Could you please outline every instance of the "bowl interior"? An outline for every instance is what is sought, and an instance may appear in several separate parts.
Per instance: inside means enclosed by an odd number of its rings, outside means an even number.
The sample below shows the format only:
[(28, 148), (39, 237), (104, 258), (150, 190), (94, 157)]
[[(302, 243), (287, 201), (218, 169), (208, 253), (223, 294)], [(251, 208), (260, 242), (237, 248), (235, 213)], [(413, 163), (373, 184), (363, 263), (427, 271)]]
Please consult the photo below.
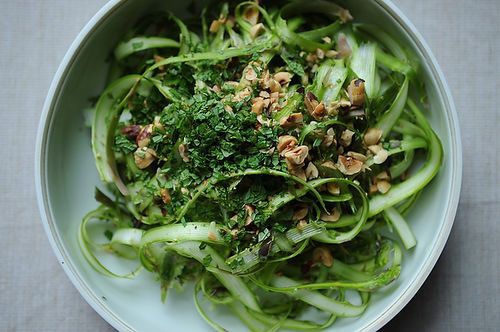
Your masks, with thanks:
[[(106, 60), (114, 46), (133, 23), (147, 13), (167, 8), (178, 13), (185, 12), (184, 2), (127, 0), (129, 1), (111, 1), (89, 24), (86, 29), (89, 33), (80, 35), (65, 59), (48, 97), (39, 137), (39, 167), (37, 171), (40, 205), (51, 242), (72, 281), (89, 303), (114, 326), (122, 330), (157, 330), (173, 327), (176, 322), (182, 322), (183, 330), (197, 331), (210, 329), (198, 315), (194, 307), (191, 288), (178, 292), (170, 291), (166, 304), (161, 304), (159, 286), (151, 274), (144, 272), (134, 280), (110, 279), (95, 272), (86, 262), (79, 249), (77, 242), (77, 230), (83, 216), (97, 205), (93, 198), (94, 186), (101, 186), (95, 167), (90, 144), (90, 131), (84, 125), (83, 109), (90, 105), (89, 98), (95, 97), (102, 91), (108, 68)], [(401, 276), (397, 281), (384, 289), (375, 293), (371, 304), (361, 318), (340, 320), (333, 325), (337, 331), (347, 331), (378, 328), (398, 312), (417, 290), (429, 273), (444, 245), (454, 217), (461, 177), (460, 145), (453, 108), (444, 83), (433, 63), (433, 59), (405, 24), (405, 19), (397, 16), (385, 0), (368, 0), (361, 3), (351, 1), (344, 4), (354, 15), (357, 20), (375, 24), (391, 34), (410, 50), (419, 59), (429, 98), (430, 110), (427, 115), (443, 143), (445, 154), (443, 167), (438, 175), (422, 196), (407, 218), (418, 239), (418, 245), (410, 252), (405, 254)], [(214, 311), (213, 315), (217, 316), (232, 332), (246, 329), (224, 311)]]

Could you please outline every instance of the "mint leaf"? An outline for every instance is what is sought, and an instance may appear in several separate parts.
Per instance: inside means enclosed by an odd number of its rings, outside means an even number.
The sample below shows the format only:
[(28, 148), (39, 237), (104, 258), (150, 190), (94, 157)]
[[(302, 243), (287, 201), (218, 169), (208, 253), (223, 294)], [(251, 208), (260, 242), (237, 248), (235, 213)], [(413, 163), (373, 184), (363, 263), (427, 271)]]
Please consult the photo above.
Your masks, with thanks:
[(143, 44), (143, 42), (134, 42), (133, 44), (132, 42), (132, 47), (134, 50), (138, 50), (138, 49), (142, 48)]
[(210, 265), (212, 261), (212, 256), (208, 255), (206, 255), (203, 259), (202, 264), (206, 267), (210, 266)]
[(114, 147), (116, 151), (125, 153), (126, 154), (130, 153), (136, 150), (137, 149), (137, 145), (124, 135), (119, 135), (115, 137), (115, 143)]
[(303, 66), (298, 62), (293, 60), (288, 56), (285, 54), (280, 54), (281, 57), (284, 61), (288, 67), (290, 71), (299, 76), (305, 76), (305, 72)]
[(113, 232), (109, 231), (111, 230), (106, 230), (104, 233), (105, 236), (110, 242), (113, 236)]

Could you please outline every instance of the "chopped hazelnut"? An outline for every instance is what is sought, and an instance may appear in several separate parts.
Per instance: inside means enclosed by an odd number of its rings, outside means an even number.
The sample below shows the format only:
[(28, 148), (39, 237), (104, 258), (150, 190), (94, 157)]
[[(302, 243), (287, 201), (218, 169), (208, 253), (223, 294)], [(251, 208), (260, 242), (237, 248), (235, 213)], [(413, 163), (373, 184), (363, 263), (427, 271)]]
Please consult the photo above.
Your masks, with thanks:
[(343, 174), (348, 175), (353, 175), (359, 173), (362, 169), (363, 166), (363, 162), (351, 157), (347, 157), (340, 155), (339, 154), (338, 161), (338, 168)]
[(257, 24), (259, 17), (259, 11), (257, 7), (253, 6), (247, 6), (244, 11), (243, 14), (244, 19), (250, 23), (250, 24), (255, 25)]
[(264, 106), (264, 108), (268, 108), (270, 106), (271, 102), (271, 100), (269, 99), (265, 99), (263, 100)]
[(336, 144), (334, 128), (329, 128), (326, 133), (325, 137), (323, 139), (322, 143), (325, 147), (329, 147), (333, 144)]
[(270, 102), (273, 103), (277, 102), (279, 98), (279, 92), (271, 92), (270, 95)]
[(295, 209), (294, 211), (292, 219), (295, 220), (301, 220), (305, 218), (307, 216), (308, 212), (308, 208), (306, 205), (302, 205)]
[(251, 65), (250, 65), (246, 67), (244, 71), (244, 78), (249, 81), (252, 82), (254, 82), (257, 78), (257, 74), (254, 69)]
[(276, 81), (282, 86), (284, 86), (290, 82), (292, 77), (292, 74), (287, 72), (279, 72), (275, 74), (274, 75), (273, 77), (275, 81)]
[(317, 60), (317, 55), (312, 53), (311, 53), (306, 56), (306, 61), (312, 63), (316, 62)]
[(304, 103), (309, 113), (312, 114), (312, 113), (318, 105), (319, 103), (319, 102), (316, 96), (311, 92), (307, 92), (304, 98)]
[(260, 78), (261, 86), (264, 89), (268, 89), (269, 87), (269, 81), (271, 78), (270, 74), (268, 69), (265, 69), (261, 75), (261, 80)]
[[(161, 56), (155, 54), (153, 57), (156, 64), (157, 63), (158, 63), (164, 60), (165, 60), (165, 58)], [(159, 71), (163, 71), (162, 72), (165, 70), (165, 66), (163, 65), (162, 65), (158, 67)]]
[(171, 202), (171, 197), (169, 192), (168, 189), (164, 188), (161, 188), (160, 190), (160, 194), (163, 202), (166, 204), (172, 203)]
[(220, 93), (221, 92), (221, 88), (217, 85), (214, 85), (211, 89), (212, 91), (216, 93)]
[(336, 184), (331, 182), (327, 184), (327, 190), (330, 194), (335, 195), (339, 195), (340, 193), (340, 187)]
[(337, 44), (338, 48), (338, 55), (337, 57), (341, 59), (345, 58), (351, 55), (352, 51), (351, 47), (350, 46), (344, 33), (340, 33), (339, 35)]
[(351, 104), (348, 100), (341, 98), (340, 101), (332, 101), (329, 106), (328, 104), (327, 111), (327, 112), (329, 115), (333, 115), (333, 116), (338, 114), (340, 109), (344, 109), (352, 107), (351, 106)]
[(297, 145), (298, 141), (294, 136), (288, 135), (283, 135), (285, 136), (280, 136), (278, 139), (278, 146), (277, 144), (278, 152), (282, 155), (284, 154), (283, 153), (292, 149)]
[(136, 144), (137, 144), (139, 148), (145, 147), (149, 145), (153, 130), (153, 126), (154, 125), (151, 124), (144, 126), (139, 133), (136, 138)]
[(383, 194), (387, 193), (390, 190), (391, 186), (390, 182), (389, 182), (386, 180), (379, 180), (381, 181), (377, 181), (376, 186), (378, 191)]
[(351, 157), (360, 161), (365, 162), (367, 159), (368, 158), (364, 155), (360, 153), (352, 151), (350, 151), (346, 153), (346, 156)]
[(288, 116), (280, 119), (280, 126), (284, 128), (291, 128), (296, 127), (302, 123), (303, 121), (303, 117), (302, 113), (293, 113)]
[(295, 176), (305, 181), (307, 179), (305, 175), (305, 172), (301, 165), (294, 167), (290, 167), (290, 164), (288, 160), (287, 159), (287, 163), (288, 169), (290, 174)]
[(332, 255), (330, 251), (327, 247), (323, 246), (322, 247), (318, 247), (314, 249), (313, 254), (313, 261), (316, 263), (321, 263), (325, 266), (328, 267), (332, 267), (333, 265), (333, 259)]
[(373, 158), (373, 160), (375, 164), (380, 164), (384, 163), (387, 159), (389, 155), (387, 150), (383, 149), (382, 148)]
[(239, 230), (235, 228), (236, 229), (231, 229), (230, 233), (233, 239), (237, 239), (237, 238), (239, 231)]
[(319, 173), (317, 167), (311, 162), (309, 162), (305, 170), (305, 174), (307, 179), (313, 179), (318, 177), (319, 175)]
[(147, 168), (156, 158), (156, 152), (152, 149), (145, 147), (141, 147), (143, 148), (138, 148), (134, 153), (134, 161), (138, 168), (143, 169)]
[(375, 155), (376, 154), (382, 150), (382, 146), (380, 145), (370, 145), (369, 147), (368, 145), (368, 150)]
[(261, 33), (265, 30), (264, 27), (265, 26), (261, 23), (257, 23), (259, 24), (256, 24), (251, 27), (249, 32), (252, 39), (254, 39)]
[(384, 171), (380, 173), (376, 176), (377, 181), (378, 180), (385, 180), (389, 181), (391, 179), (388, 172), (386, 171)]
[(323, 49), (317, 48), (315, 52), (318, 59), (324, 59), (325, 55), (325, 51)]
[(281, 90), (281, 86), (279, 82), (278, 81), (274, 79), (270, 79), (268, 83), (269, 88), (271, 92), (271, 93), (276, 92), (280, 93), (278, 92)]
[(164, 131), (164, 127), (162, 123), (161, 122), (161, 117), (159, 116), (155, 116), (154, 119), (153, 124), (153, 128), (158, 130), (160, 131)]
[(375, 128), (370, 128), (365, 132), (364, 137), (364, 143), (367, 145), (365, 146), (377, 145), (381, 138), (383, 133), (381, 129)]
[(260, 97), (265, 98), (270, 98), (270, 96), (269, 92), (265, 91), (260, 91), (259, 94)]
[(361, 106), (364, 104), (365, 100), (365, 81), (361, 79), (355, 79), (350, 82), (348, 89), (347, 88), (351, 104), (355, 106)]
[(381, 145), (372, 145), (367, 148), (374, 154), (373, 160), (375, 164), (381, 164), (386, 161), (389, 155), (387, 151), (388, 150), (383, 149)]
[(300, 220), (297, 225), (296, 228), (299, 230), (303, 230), (307, 224), (308, 224), (306, 220)]
[(263, 110), (265, 105), (264, 100), (262, 97), (257, 97), (253, 99), (252, 109), (251, 109), (253, 113), (257, 114), (257, 115), (261, 114)]
[(247, 88), (244, 89), (236, 93), (234, 97), (233, 96), (233, 101), (235, 102), (239, 102), (246, 98), (247, 97), (251, 95), (251, 89), (247, 87)]
[(210, 24), (209, 31), (212, 33), (216, 33), (219, 29), (221, 25), (221, 22), (218, 20), (214, 20), (213, 22), (212, 20), (211, 26)]
[(253, 218), (255, 210), (255, 208), (251, 205), (247, 204), (244, 206), (246, 217), (245, 222), (245, 226), (247, 226), (253, 222)]
[(338, 11), (338, 13), (339, 17), (342, 22), (345, 23), (349, 21), (353, 20), (353, 18), (349, 11), (349, 10), (343, 8)]
[(330, 169), (331, 170), (336, 170), (338, 169), (336, 165), (331, 161), (325, 161), (325, 162), (321, 164), (321, 167)]
[(341, 214), (339, 209), (335, 208), (333, 208), (330, 213), (322, 212), (320, 216), (320, 218), (322, 221), (329, 222), (335, 222), (339, 220)]
[(187, 146), (184, 144), (180, 144), (178, 148), (178, 150), (179, 154), (184, 162), (189, 162), (189, 160), (190, 160), (188, 155)]
[(355, 133), (352, 131), (348, 129), (347, 129), (343, 131), (340, 138), (340, 143), (342, 146), (347, 147), (350, 145), (351, 145), (353, 136)]
[(308, 155), (309, 149), (307, 146), (297, 146), (297, 147), (284, 153), (284, 157), (293, 165), (299, 165), (303, 164)]
[(217, 240), (217, 236), (214, 232), (210, 231), (208, 233), (208, 239), (211, 241), (215, 241)]
[(327, 114), (325, 106), (324, 106), (323, 102), (320, 102), (314, 109), (312, 113), (311, 114), (314, 118), (318, 120), (322, 118)]
[(325, 56), (328, 58), (336, 58), (338, 56), (338, 52), (334, 50), (329, 50), (325, 52)]

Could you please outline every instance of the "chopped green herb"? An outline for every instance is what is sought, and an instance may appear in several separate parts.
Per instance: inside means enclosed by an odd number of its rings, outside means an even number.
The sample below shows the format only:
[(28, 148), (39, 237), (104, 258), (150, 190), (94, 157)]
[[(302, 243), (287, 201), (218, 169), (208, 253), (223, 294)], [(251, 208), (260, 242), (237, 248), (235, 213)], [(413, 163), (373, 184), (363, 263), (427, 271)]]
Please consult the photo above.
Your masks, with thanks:
[(125, 136), (123, 135), (117, 135), (115, 138), (115, 143), (114, 148), (115, 146), (116, 151), (122, 152), (126, 154), (130, 153), (136, 150), (137, 149), (137, 145)]
[(112, 232), (109, 230), (105, 230), (104, 233), (105, 236), (110, 242), (113, 236), (113, 232)]
[(203, 258), (202, 264), (203, 263), (204, 266), (210, 266), (211, 263), (213, 258), (211, 257), (213, 256), (207, 255)]
[(134, 50), (138, 50), (138, 49), (142, 48), (143, 44), (143, 42), (134, 42), (133, 44), (132, 42), (132, 46)]

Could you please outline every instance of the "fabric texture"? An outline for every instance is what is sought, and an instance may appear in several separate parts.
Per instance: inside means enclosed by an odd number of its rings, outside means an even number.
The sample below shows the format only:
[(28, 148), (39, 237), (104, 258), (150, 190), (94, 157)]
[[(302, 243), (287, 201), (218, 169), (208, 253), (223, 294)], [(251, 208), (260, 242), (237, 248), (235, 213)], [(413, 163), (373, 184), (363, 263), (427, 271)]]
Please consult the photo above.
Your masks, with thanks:
[[(440, 331), (497, 330), (500, 326), (498, 311), (500, 304), (500, 224), (497, 219), (500, 214), (500, 172), (498, 172), (500, 145), (497, 137), (500, 115), (496, 105), (500, 83), (500, 0), (467, 1), (463, 0), (398, 0), (397, 4), (416, 26), (430, 45), (444, 72), (453, 93), (460, 119), (464, 152), (464, 170), (462, 195), (455, 224), (445, 250), (432, 273), (419, 292), (403, 311), (385, 327), (384, 331)], [(0, 4), (0, 11), (4, 16), (0, 23), (0, 139), (3, 155), (0, 165), (0, 300), (0, 331), (109, 331), (113, 330), (81, 297), (58, 265), (40, 222), (35, 195), (33, 174), (35, 138), (43, 102), (53, 76), (68, 47), (81, 28), (103, 4), (105, 0), (70, 1), (56, 0), (37, 1), (33, 0), (9, 1), (2, 0)]]

